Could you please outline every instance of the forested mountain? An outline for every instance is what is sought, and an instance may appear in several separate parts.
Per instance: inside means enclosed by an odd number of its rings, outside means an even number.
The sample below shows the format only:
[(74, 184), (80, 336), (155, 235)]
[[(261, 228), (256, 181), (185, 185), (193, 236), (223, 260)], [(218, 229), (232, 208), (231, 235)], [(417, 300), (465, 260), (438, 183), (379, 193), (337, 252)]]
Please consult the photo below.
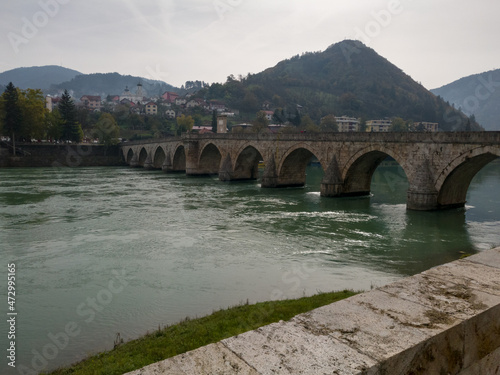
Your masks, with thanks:
[(448, 101), (468, 115), (474, 115), (477, 121), (487, 130), (500, 130), (500, 69), (486, 72), (465, 77), (439, 88), (431, 90), (434, 94), (441, 96), (444, 100)]
[(51, 94), (58, 94), (62, 92), (66, 89), (75, 97), (79, 98), (84, 95), (99, 95), (104, 98), (108, 95), (120, 95), (124, 90), (126, 86), (134, 93), (138, 83), (142, 84), (145, 95), (150, 97), (159, 96), (166, 91), (178, 91), (180, 90), (162, 81), (158, 81), (129, 75), (125, 76), (118, 73), (97, 73), (93, 74), (83, 74), (75, 77), (69, 81), (58, 84), (52, 85), (48, 91)]
[[(468, 119), (465, 115), (446, 104), (442, 99), (438, 98), (394, 65), (360, 42), (347, 40), (331, 46), (323, 52), (308, 53), (280, 62), (275, 66), (257, 74), (250, 74), (246, 77), (238, 80), (230, 76), (225, 84), (215, 84), (197, 94), (208, 99), (223, 99), (232, 107), (249, 112), (260, 109), (262, 103), (268, 101), (270, 108), (285, 108), (288, 113), (295, 113), (296, 107), (316, 120), (328, 114), (345, 115), (368, 118), (400, 117), (406, 120), (437, 122), (442, 130), (456, 130), (465, 129)], [(476, 124), (472, 124), (472, 129), (480, 129)]]
[(33, 88), (38, 88), (44, 90), (49, 88), (53, 84), (58, 84), (72, 79), (81, 73), (75, 70), (70, 69), (58, 66), (50, 65), (51, 66), (28, 67), (18, 68), (0, 73), (0, 85), (5, 87), (10, 81), (17, 87), (22, 89)]

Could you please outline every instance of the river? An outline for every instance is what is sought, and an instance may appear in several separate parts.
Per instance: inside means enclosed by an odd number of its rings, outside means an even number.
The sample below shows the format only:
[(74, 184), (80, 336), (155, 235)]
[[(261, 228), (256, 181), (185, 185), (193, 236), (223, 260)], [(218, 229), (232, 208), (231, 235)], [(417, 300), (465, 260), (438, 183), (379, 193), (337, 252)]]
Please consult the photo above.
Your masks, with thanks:
[[(307, 187), (292, 189), (261, 189), (259, 182), (223, 183), (216, 178), (190, 178), (186, 176), (132, 168), (0, 169), (0, 213), (1, 274), (5, 282), (8, 264), (16, 264), (16, 371), (7, 366), (5, 356), (0, 366), (1, 374), (22, 374), (69, 364), (93, 353), (111, 348), (118, 332), (125, 341), (187, 317), (203, 316), (215, 310), (240, 303), (309, 295), (322, 291), (349, 289), (366, 290), (459, 258), (463, 253), (472, 253), (500, 245), (500, 163), (496, 161), (483, 168), (469, 187), (467, 208), (441, 212), (412, 212), (405, 209), (407, 181), (399, 166), (386, 161), (374, 173), (371, 197), (337, 199), (320, 197), (319, 192), (322, 171), (320, 167), (308, 166)], [(2, 281), (0, 295), (4, 319), (8, 311), (7, 288)], [(7, 338), (8, 322), (0, 326), (4, 354), (10, 345)]]

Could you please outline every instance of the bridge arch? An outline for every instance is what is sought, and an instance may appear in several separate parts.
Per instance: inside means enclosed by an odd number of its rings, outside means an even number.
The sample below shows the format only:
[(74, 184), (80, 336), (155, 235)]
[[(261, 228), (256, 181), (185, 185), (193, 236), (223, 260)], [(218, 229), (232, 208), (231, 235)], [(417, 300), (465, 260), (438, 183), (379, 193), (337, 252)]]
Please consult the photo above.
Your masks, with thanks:
[(441, 209), (444, 208), (463, 207), (466, 202), (466, 196), (471, 182), (475, 175), (484, 167), (492, 161), (500, 157), (500, 149), (493, 147), (478, 147), (467, 152), (454, 159), (439, 175), (435, 186), (438, 193), (437, 202), (437, 208)]
[(161, 169), (164, 163), (166, 158), (166, 154), (162, 146), (158, 146), (155, 151), (153, 155), (153, 168), (156, 169)]
[(293, 146), (288, 149), (281, 159), (281, 162), (277, 168), (278, 180), (278, 187), (300, 187), (305, 185), (306, 179), (306, 168), (308, 164), (313, 156), (317, 158), (325, 171), (321, 158), (320, 160), (314, 152), (310, 150), (308, 145), (300, 144)]
[(371, 184), (374, 172), (381, 163), (389, 156), (393, 158), (402, 168), (408, 179), (408, 168), (402, 160), (406, 160), (392, 150), (382, 146), (370, 146), (359, 151), (352, 156), (346, 164), (342, 172), (343, 186), (343, 190), (342, 195), (353, 196), (357, 196), (368, 195), (371, 190)]
[(125, 158), (126, 163), (130, 165), (132, 160), (134, 156), (134, 152), (132, 148), (129, 148), (128, 152), (126, 153)]
[(198, 164), (198, 168), (199, 172), (196, 174), (202, 174), (209, 175), (218, 174), (221, 165), (222, 155), (219, 149), (214, 143), (209, 143), (205, 145), (200, 153)]
[(174, 151), (172, 159), (172, 171), (177, 172), (181, 172), (186, 171), (186, 151), (184, 146), (182, 143), (177, 145), (174, 149)]
[(237, 151), (235, 160), (231, 180), (254, 180), (258, 178), (258, 166), (260, 161), (264, 159), (262, 153), (259, 148), (252, 144), (246, 144)]
[(146, 147), (142, 147), (139, 153), (138, 166), (144, 167), (146, 160), (148, 156), (148, 154), (145, 148)]

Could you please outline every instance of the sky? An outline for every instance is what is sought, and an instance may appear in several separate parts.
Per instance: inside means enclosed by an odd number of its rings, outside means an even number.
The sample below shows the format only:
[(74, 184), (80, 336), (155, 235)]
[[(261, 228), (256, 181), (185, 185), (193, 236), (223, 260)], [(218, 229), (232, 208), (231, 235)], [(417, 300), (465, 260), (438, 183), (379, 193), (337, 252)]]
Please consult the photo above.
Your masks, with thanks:
[(465, 76), (500, 68), (500, 52), (498, 37), (500, 33), (500, 2), (496, 0), (344, 0), (50, 0), (5, 1), (0, 4), (0, 72), (19, 67), (58, 65), (85, 73), (100, 73), (115, 72), (164, 81), (179, 88), (186, 81), (225, 82), (230, 73), (236, 76), (257, 73), (275, 65), (280, 61), (305, 52), (323, 51), (329, 46), (346, 39), (359, 39), (429, 89), (436, 88)]

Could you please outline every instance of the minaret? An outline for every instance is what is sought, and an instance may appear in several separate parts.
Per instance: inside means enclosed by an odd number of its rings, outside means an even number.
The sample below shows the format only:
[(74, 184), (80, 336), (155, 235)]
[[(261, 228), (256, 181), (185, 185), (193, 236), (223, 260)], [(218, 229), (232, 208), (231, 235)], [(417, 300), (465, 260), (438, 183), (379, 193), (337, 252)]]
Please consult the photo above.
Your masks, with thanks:
[(225, 115), (221, 115), (217, 116), (217, 133), (227, 133), (227, 116)]
[(144, 96), (142, 88), (142, 85), (140, 81), (137, 85), (136, 98), (137, 96), (138, 103), (140, 103), (144, 100)]

